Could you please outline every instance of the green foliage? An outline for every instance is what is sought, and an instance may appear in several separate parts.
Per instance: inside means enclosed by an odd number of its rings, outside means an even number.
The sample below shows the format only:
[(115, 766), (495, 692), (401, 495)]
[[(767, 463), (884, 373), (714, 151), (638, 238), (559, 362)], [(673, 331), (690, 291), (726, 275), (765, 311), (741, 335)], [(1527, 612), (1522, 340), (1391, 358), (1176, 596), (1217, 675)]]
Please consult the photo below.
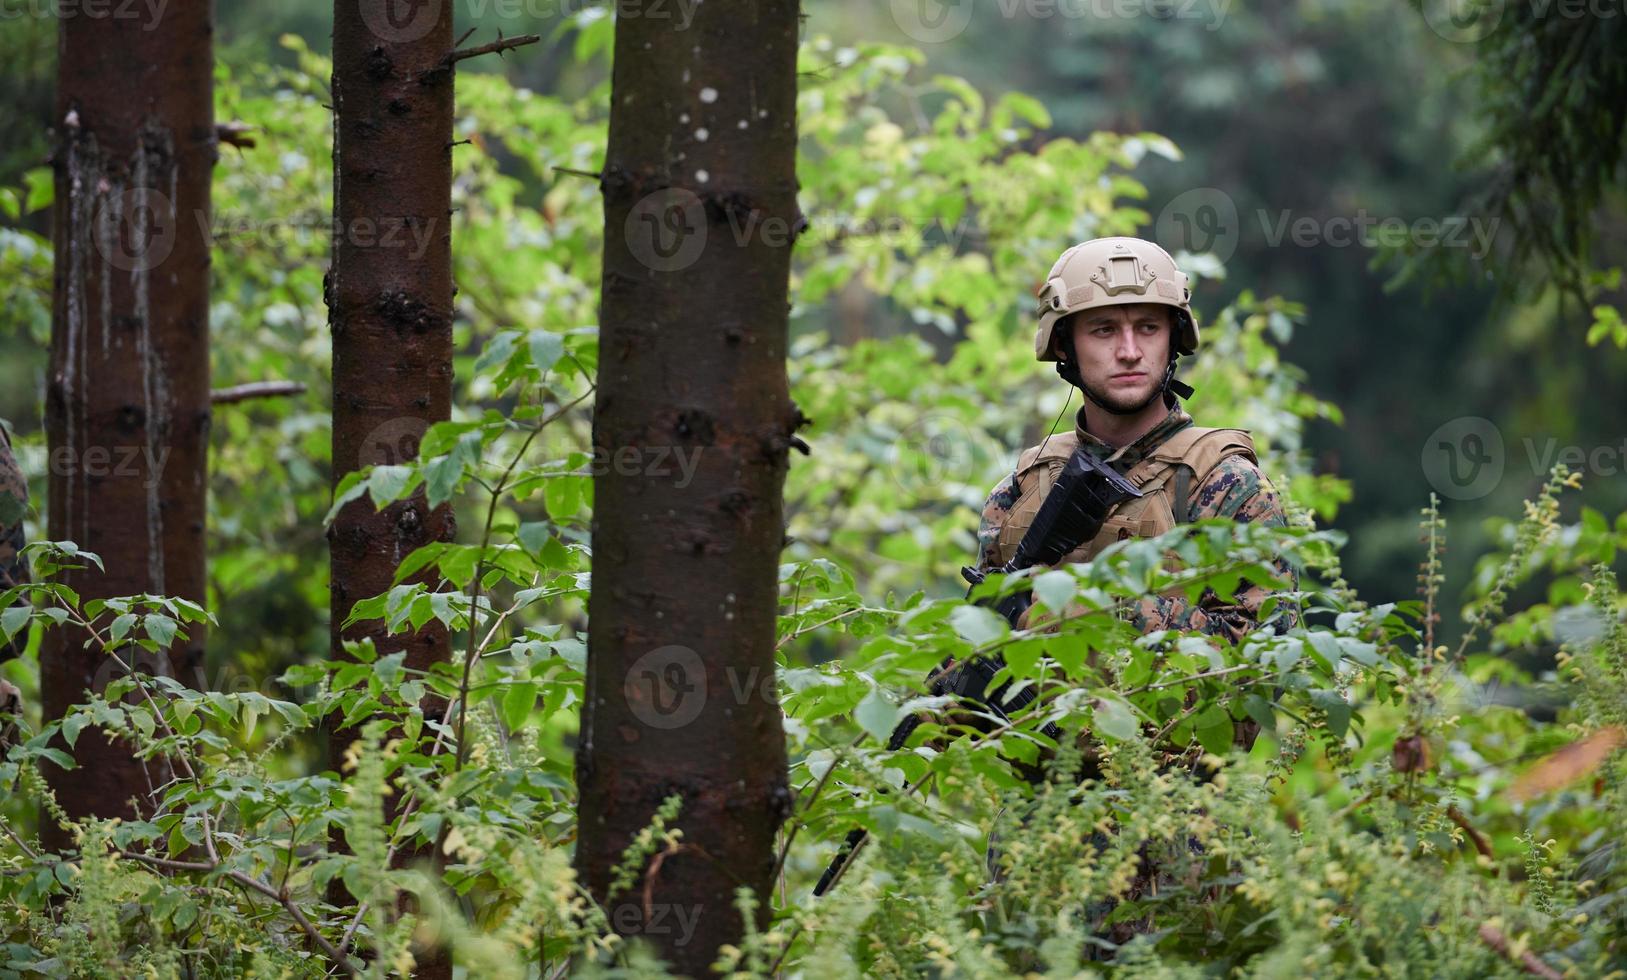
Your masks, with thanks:
[[(1138, 163), (1175, 149), (1152, 135), (1042, 140), (1045, 112), (1020, 96), (989, 100), (957, 78), (917, 79), (918, 54), (881, 45), (848, 50), (815, 38), (803, 53), (804, 196), (814, 227), (798, 247), (794, 397), (817, 424), (786, 488), (793, 541), (780, 568), (779, 683), (797, 798), (781, 839), (782, 890), (738, 902), (773, 909), (769, 927), (722, 951), (720, 967), (735, 976), (1074, 975), (1090, 970), (1131, 975), (1517, 975), (1522, 951), (1588, 976), (1627, 969), (1621, 936), (1627, 889), (1611, 832), (1627, 814), (1619, 752), (1587, 769), (1594, 785), (1516, 799), (1516, 771), (1589, 734), (1627, 725), (1627, 636), (1610, 564), (1627, 538), (1627, 517), (1560, 523), (1558, 472), (1471, 583), (1470, 630), (1452, 655), (1435, 643), (1445, 519), (1429, 508), (1421, 598), (1368, 604), (1341, 575), (1342, 535), (1313, 527), (1350, 496), (1303, 459), (1305, 423), (1340, 418), (1279, 355), (1305, 311), (1251, 294), (1205, 321), (1206, 354), (1190, 372), (1204, 422), (1254, 428), (1298, 518), (1285, 530), (1210, 521), (1112, 548), (1092, 563), (990, 580), (978, 596), (1032, 587), (1048, 622), (1017, 632), (946, 584), (969, 555), (982, 496), (1063, 406), (1065, 391), (1027, 356), (1032, 278), (1074, 239), (1145, 226)], [(603, 140), (602, 93), (577, 105), (481, 77), (460, 79), (461, 126), (488, 151), (457, 150), (458, 416), (421, 434), (417, 459), (386, 458), (328, 488), (319, 245), (260, 237), (220, 262), (218, 373), (235, 382), (269, 371), (312, 385), (306, 398), (222, 414), (213, 610), (154, 595), (85, 603), (53, 578), (64, 564), (95, 560), (69, 543), (33, 546), (37, 582), (0, 596), (33, 602), (0, 618), (5, 633), (77, 630), (121, 669), (106, 691), (48, 724), (32, 713), (0, 763), (0, 974), (260, 976), (404, 973), (423, 946), (448, 942), (471, 976), (661, 976), (649, 952), (621, 938), (574, 879), (569, 857), (577, 819), (571, 763), (584, 666), (593, 465), (584, 410), (598, 358), (594, 308), (601, 217), (593, 185), (551, 166), (590, 171)], [(457, 637), (455, 661), (421, 672), (365, 644), (327, 659), (321, 515), (364, 494), (378, 506), (418, 489), (460, 508), (462, 538), (405, 555), (396, 586), (349, 611), (401, 633), (437, 619)], [(220, 213), (274, 218), (326, 206), (324, 60), (290, 40), (300, 66), (222, 79), (223, 102), (276, 132), (223, 164)], [(66, 821), (41, 776), (89, 726), (128, 742), (172, 772), (132, 822)], [(1282, 626), (1231, 644), (1200, 634), (1136, 632), (1123, 614), (1146, 594), (1197, 598), (1273, 581), (1278, 558), (1297, 566), (1304, 587), (1274, 601)], [(204, 625), (248, 670), (278, 664), (280, 689), (197, 691), (131, 670), (133, 653)], [(944, 661), (997, 652), (1038, 700), (1011, 719), (925, 696), (921, 677)], [(928, 332), (836, 343), (844, 294), (870, 292)], [(680, 839), (673, 800), (625, 854), (615, 886), (629, 891)], [(832, 894), (814, 900), (810, 887), (851, 828), (871, 833)], [(336, 716), (362, 736), (325, 771), (299, 755)], [(1534, 679), (1504, 655), (1563, 642), (1562, 673)], [(77, 850), (41, 852), (35, 819), (69, 825)], [(1559, 717), (1544, 723), (1502, 693), (1551, 695)], [(928, 718), (902, 751), (886, 750), (888, 732), (909, 712)], [(45, 289), (26, 236), (0, 250)], [(1545, 601), (1508, 608), (1540, 577)], [(518, 158), (522, 176), (498, 169), (496, 153)], [(590, 55), (603, 28), (580, 35)]]

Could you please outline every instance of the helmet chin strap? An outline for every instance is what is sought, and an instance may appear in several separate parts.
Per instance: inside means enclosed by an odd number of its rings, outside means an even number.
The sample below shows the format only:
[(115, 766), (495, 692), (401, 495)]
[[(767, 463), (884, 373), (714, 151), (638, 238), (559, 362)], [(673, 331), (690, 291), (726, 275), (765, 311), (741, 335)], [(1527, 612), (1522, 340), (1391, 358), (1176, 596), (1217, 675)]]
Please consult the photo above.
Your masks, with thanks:
[(1107, 403), (1093, 392), (1084, 382), (1078, 370), (1072, 338), (1067, 331), (1061, 331), (1058, 345), (1064, 357), (1056, 363), (1056, 371), (1063, 380), (1080, 389), (1087, 399), (1108, 413), (1120, 416), (1134, 415), (1142, 411), (1156, 399), (1162, 398), (1167, 402), (1173, 402), (1167, 395), (1173, 395), (1181, 399), (1190, 399), (1195, 392), (1190, 386), (1174, 377), (1179, 356), (1172, 348), (1161, 384), (1141, 404), (1129, 409), (1121, 409)]

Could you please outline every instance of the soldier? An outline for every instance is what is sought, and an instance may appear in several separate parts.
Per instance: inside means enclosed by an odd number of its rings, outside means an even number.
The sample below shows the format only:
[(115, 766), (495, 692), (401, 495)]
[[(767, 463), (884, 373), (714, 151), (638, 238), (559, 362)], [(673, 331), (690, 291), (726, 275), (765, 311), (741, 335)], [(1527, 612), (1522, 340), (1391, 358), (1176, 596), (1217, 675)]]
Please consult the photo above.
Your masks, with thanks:
[[(1252, 440), (1245, 430), (1198, 428), (1176, 399), (1191, 397), (1192, 389), (1174, 377), (1179, 356), (1195, 354), (1200, 336), (1191, 308), (1188, 278), (1162, 248), (1141, 239), (1118, 237), (1092, 240), (1068, 249), (1053, 267), (1041, 292), (1036, 348), (1037, 360), (1055, 362), (1058, 375), (1081, 391), (1087, 401), (1077, 413), (1072, 431), (1056, 433), (1022, 453), (1014, 471), (988, 495), (978, 535), (978, 571), (987, 572), (1009, 562), (1069, 456), (1080, 446), (1137, 484), (1144, 495), (1110, 509), (1098, 535), (1065, 556), (1065, 562), (1085, 562), (1115, 541), (1161, 535), (1181, 523), (1216, 517), (1280, 527), (1287, 523), (1278, 494), (1259, 467)], [(1253, 584), (1227, 602), (1207, 591), (1195, 605), (1182, 598), (1147, 596), (1132, 613), (1132, 622), (1144, 632), (1162, 629), (1195, 630), (1236, 640), (1253, 628), (1268, 590)], [(1279, 577), (1294, 582), (1292, 568), (1279, 560)]]
[[(1097, 534), (1064, 556), (1063, 562), (1085, 562), (1116, 541), (1159, 536), (1183, 522), (1217, 517), (1281, 527), (1287, 522), (1278, 494), (1260, 469), (1251, 437), (1245, 430), (1197, 427), (1176, 399), (1191, 397), (1192, 389), (1175, 378), (1178, 358), (1196, 353), (1200, 333), (1191, 310), (1188, 278), (1161, 247), (1141, 239), (1118, 237), (1089, 241), (1065, 251), (1041, 288), (1036, 357), (1056, 364), (1057, 373), (1085, 395), (1071, 432), (1054, 433), (1021, 454), (1015, 470), (990, 492), (981, 518), (977, 571), (985, 574), (1010, 562), (1054, 483), (1078, 447), (1126, 477), (1142, 493), (1109, 508)], [(1128, 613), (1142, 632), (1166, 629), (1194, 630), (1234, 642), (1259, 625), (1258, 614), (1270, 590), (1252, 583), (1227, 601), (1208, 589), (1194, 605), (1182, 597), (1146, 596)], [(1153, 928), (1151, 916), (1101, 925), (1116, 903), (1103, 900), (1090, 911), (1096, 933), (1115, 947)], [(1140, 901), (1168, 884), (1162, 861), (1143, 846), (1140, 867), (1125, 897)], [(1089, 733), (1076, 737), (1084, 754), (1082, 776), (1101, 775)], [(1251, 720), (1234, 723), (1236, 744), (1251, 748), (1259, 727)], [(989, 867), (996, 881), (1001, 878), (997, 840), (990, 838)], [(1293, 625), (1293, 610), (1283, 603), (1275, 617), (1282, 629)], [(1298, 586), (1292, 566), (1277, 560), (1278, 577)], [(1092, 944), (1087, 959), (1112, 958)], [(1106, 833), (1097, 832), (1091, 843), (1106, 847)], [(1015, 625), (1026, 626), (1026, 610)]]
[[(23, 523), (28, 504), (27, 485), (11, 451), (10, 443), (4, 427), (0, 427), (0, 592), (29, 580), (26, 560), (20, 553), (25, 543)], [(12, 725), (11, 718), (21, 713), (21, 699), (19, 689), (0, 678), (0, 752), (5, 747)], [(0, 642), (0, 663), (19, 655), (25, 634), (20, 633), (11, 642)]]
[[(1276, 490), (1260, 470), (1251, 437), (1244, 430), (1199, 428), (1177, 402), (1194, 391), (1175, 377), (1178, 357), (1196, 353), (1200, 334), (1191, 310), (1188, 278), (1161, 247), (1140, 239), (1117, 237), (1089, 241), (1068, 249), (1054, 265), (1041, 292), (1035, 356), (1056, 363), (1058, 375), (1082, 391), (1088, 403), (1078, 411), (1072, 432), (1054, 433), (1021, 454), (1014, 472), (994, 487), (983, 510), (976, 567), (962, 570), (974, 584), (993, 571), (1008, 571), (1051, 490), (1079, 448), (1129, 481), (1140, 494), (1093, 513), (1103, 519), (1094, 535), (1063, 555), (1060, 563), (1086, 562), (1116, 541), (1160, 536), (1181, 523), (1216, 517), (1283, 527), (1287, 522)], [(1129, 614), (1142, 632), (1166, 629), (1193, 630), (1235, 641), (1255, 627), (1268, 590), (1252, 583), (1226, 601), (1209, 589), (1193, 604), (1180, 597), (1146, 596)], [(996, 657), (957, 663), (948, 659), (927, 679), (930, 691), (1013, 711), (1034, 699), (1033, 686), (1007, 700), (1004, 687), (984, 693), (1002, 662)], [(814, 891), (823, 895), (866, 834), (855, 830)], [(1101, 775), (1091, 737), (1088, 732), (1075, 734), (1083, 755), (1080, 776)], [(1147, 859), (1129, 894), (1136, 899), (1155, 886), (1157, 865)], [(926, 714), (908, 716), (894, 732), (888, 746), (901, 749)], [(988, 717), (951, 712), (941, 721), (986, 731)], [(1146, 922), (1120, 922), (1106, 933), (1119, 944), (1145, 928)], [(1236, 723), (1236, 742), (1250, 748), (1259, 727), (1252, 720)], [(998, 607), (1018, 627), (1026, 627), (1029, 613), (1023, 603)], [(1279, 579), (1298, 585), (1293, 568), (1279, 559), (1275, 564)], [(1273, 618), (1282, 629), (1292, 625), (1294, 612), (1284, 604)], [(1037, 782), (1044, 774), (1036, 767), (1014, 762), (1022, 775)], [(990, 869), (998, 881), (997, 846), (991, 838)], [(1065, 734), (1052, 722), (1044, 733), (1059, 741)], [(1028, 541), (1028, 558), (1049, 548)], [(1102, 476), (1085, 473), (1083, 483)]]

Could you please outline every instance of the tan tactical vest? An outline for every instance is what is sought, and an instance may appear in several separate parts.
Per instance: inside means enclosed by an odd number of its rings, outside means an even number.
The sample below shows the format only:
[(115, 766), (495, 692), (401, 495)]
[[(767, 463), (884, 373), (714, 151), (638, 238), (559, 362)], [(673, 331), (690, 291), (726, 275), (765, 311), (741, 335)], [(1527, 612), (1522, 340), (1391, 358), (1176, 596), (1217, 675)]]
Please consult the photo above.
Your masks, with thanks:
[[(1223, 459), (1236, 455), (1246, 456), (1250, 462), (1258, 463), (1251, 437), (1244, 430), (1204, 428), (1190, 425), (1168, 438), (1124, 475), (1145, 493), (1112, 509), (1097, 536), (1064, 557), (1063, 563), (1085, 562), (1115, 542), (1132, 538), (1151, 538), (1172, 530), (1179, 521), (1184, 521), (1190, 498)], [(1029, 448), (1020, 457), (1016, 473), (1020, 495), (1002, 527), (997, 540), (996, 559), (1002, 564), (1010, 561), (1064, 465), (1080, 443), (1077, 432), (1056, 433), (1039, 446)]]

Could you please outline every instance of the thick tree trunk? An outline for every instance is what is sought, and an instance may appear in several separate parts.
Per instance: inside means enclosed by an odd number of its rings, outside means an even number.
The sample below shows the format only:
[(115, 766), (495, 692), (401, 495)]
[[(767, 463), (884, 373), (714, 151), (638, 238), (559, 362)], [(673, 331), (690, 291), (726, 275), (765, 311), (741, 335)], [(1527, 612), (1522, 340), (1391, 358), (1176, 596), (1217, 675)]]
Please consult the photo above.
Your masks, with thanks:
[[(367, 464), (398, 464), (417, 456), (419, 440), (430, 424), (451, 417), (453, 288), (450, 245), (453, 113), (452, 4), (362, 0), (336, 0), (333, 63), (335, 239), (326, 290), (332, 336), (334, 482)], [(422, 670), (450, 656), (448, 631), (434, 620), (416, 633), (388, 637), (380, 620), (340, 628), (355, 602), (388, 591), (401, 560), (423, 544), (452, 539), (456, 531), (450, 506), (430, 509), (421, 493), (376, 512), (365, 498), (342, 509), (330, 527), (332, 655), (343, 658), (342, 641), (371, 637), (381, 656), (405, 650), (407, 667)], [(336, 766), (356, 733), (339, 728), (329, 732), (330, 757)], [(446, 975), (447, 962), (421, 963), (418, 976)]]
[[(419, 438), (432, 423), (450, 418), (452, 370), (450, 214), (453, 90), (451, 69), (443, 63), (452, 46), (451, 4), (419, 4), (411, 10), (439, 12), (433, 24), (393, 28), (394, 0), (340, 0), (334, 7), (334, 202), (336, 230), (326, 290), (332, 336), (333, 406), (333, 474), (335, 485), (348, 472), (371, 464), (398, 464), (417, 456)], [(447, 632), (436, 623), (408, 636), (387, 637), (380, 620), (339, 629), (355, 602), (388, 591), (399, 562), (419, 546), (453, 537), (451, 508), (429, 509), (419, 495), (375, 512), (370, 501), (356, 501), (341, 510), (330, 527), (332, 640), (335, 657), (341, 655), (340, 640), (372, 637), (381, 654), (407, 650), (407, 666), (422, 669), (449, 656)]]
[[(217, 149), (212, 106), (212, 9), (207, 2), (169, 4), (158, 14), (63, 17), (59, 26), (53, 335), (46, 412), (49, 447), (49, 534), (101, 555), (106, 571), (87, 568), (64, 576), (84, 599), (150, 592), (205, 602), (206, 451), (210, 418), (208, 330), (210, 180)], [(47, 766), (48, 780), (69, 815), (129, 816), (131, 797), (143, 799), (164, 776), (134, 761), (128, 748), (87, 729), (72, 750), (81, 771), (64, 773)], [(58, 718), (90, 688), (101, 690), (119, 671), (73, 629), (50, 630), (41, 661), (44, 716)], [(165, 658), (126, 648), (139, 668), (201, 684), (203, 631), (195, 625)], [(52, 847), (69, 844), (49, 820), (43, 834)]]
[[(696, 7), (691, 24), (650, 15), (617, 21), (609, 144), (602, 182), (606, 219), (600, 356), (594, 424), (594, 450), (618, 461), (595, 475), (589, 665), (576, 768), (581, 797), (577, 864), (583, 879), (620, 933), (645, 937), (680, 972), (702, 976), (722, 945), (742, 935), (734, 892), (744, 884), (768, 907), (776, 831), (789, 807), (781, 717), (773, 687), (778, 563), (783, 540), (782, 487), (801, 418), (788, 396), (786, 361), (790, 247), (801, 222), (796, 203), (795, 66), (799, 9), (795, 0), (716, 0)], [(681, 847), (646, 863), (633, 889), (608, 895), (611, 870), (666, 797), (681, 798)], [(670, 464), (675, 454), (695, 462), (692, 472)]]

